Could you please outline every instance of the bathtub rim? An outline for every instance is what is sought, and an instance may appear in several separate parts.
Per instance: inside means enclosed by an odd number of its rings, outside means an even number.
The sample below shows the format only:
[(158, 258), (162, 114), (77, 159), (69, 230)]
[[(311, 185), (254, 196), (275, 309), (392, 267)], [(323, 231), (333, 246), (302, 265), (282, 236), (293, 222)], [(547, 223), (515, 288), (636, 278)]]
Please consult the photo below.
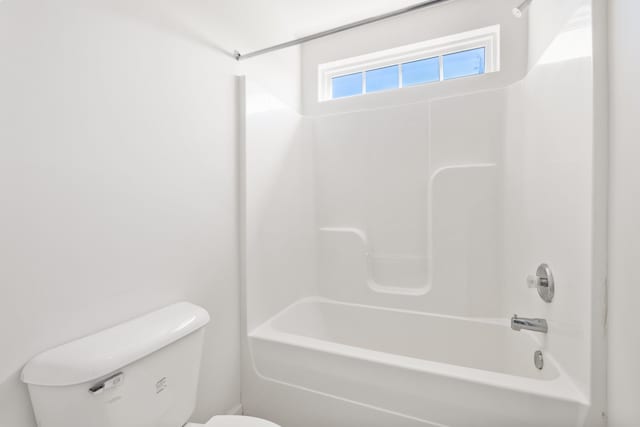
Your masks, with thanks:
[[(263, 375), (255, 365), (253, 345), (252, 341), (274, 342), (286, 346), (331, 354), (331, 355), (380, 364), (389, 367), (468, 382), (484, 386), (509, 390), (538, 397), (557, 400), (589, 407), (591, 402), (569, 377), (550, 352), (545, 352), (546, 363), (552, 363), (558, 374), (556, 378), (545, 380), (450, 364), (353, 346), (281, 331), (272, 324), (285, 316), (287, 312), (297, 306), (312, 303), (323, 303), (416, 315), (424, 317), (434, 317), (508, 327), (508, 319), (490, 318), (477, 318), (440, 314), (338, 301), (318, 296), (301, 298), (289, 305), (247, 333), (254, 372), (267, 379), (280, 382), (280, 380)], [(535, 342), (534, 337), (527, 331), (519, 333), (525, 333)]]

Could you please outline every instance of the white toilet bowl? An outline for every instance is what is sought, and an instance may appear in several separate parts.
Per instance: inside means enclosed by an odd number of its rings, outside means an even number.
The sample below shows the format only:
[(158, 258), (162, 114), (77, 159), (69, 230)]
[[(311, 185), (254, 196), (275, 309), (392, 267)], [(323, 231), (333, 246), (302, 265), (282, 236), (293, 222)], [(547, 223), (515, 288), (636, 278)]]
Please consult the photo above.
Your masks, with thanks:
[(199, 424), (191, 423), (184, 427), (280, 427), (271, 422), (253, 417), (243, 416), (215, 416), (206, 424)]

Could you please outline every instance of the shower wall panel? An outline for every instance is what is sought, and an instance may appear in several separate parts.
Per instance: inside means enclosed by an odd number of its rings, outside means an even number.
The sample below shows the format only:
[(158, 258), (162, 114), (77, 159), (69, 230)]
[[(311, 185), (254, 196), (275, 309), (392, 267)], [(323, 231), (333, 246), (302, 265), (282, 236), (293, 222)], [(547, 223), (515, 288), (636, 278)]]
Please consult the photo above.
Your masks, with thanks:
[(314, 124), (319, 243), (319, 270), (321, 295), (345, 301), (460, 315), (496, 316), (500, 309), (501, 293), (497, 279), (500, 206), (497, 181), (503, 137), (504, 91), (496, 90), (403, 105), (316, 118)]
[[(594, 178), (598, 161), (594, 156), (596, 141), (594, 137), (594, 90), (591, 7), (585, 2), (574, 8), (573, 15), (544, 51), (525, 79), (509, 88), (504, 153), (503, 199), (504, 203), (503, 277), (507, 317), (516, 313), (524, 316), (548, 319), (549, 333), (540, 337), (540, 349), (554, 356), (587, 398), (593, 393), (592, 382), (592, 360), (601, 357), (592, 353), (592, 341), (602, 333), (603, 315), (602, 309), (592, 310), (592, 296), (595, 289), (604, 284), (592, 273), (603, 260), (594, 257), (594, 233), (598, 226), (594, 218)], [(556, 282), (554, 302), (548, 304), (540, 298), (536, 290), (527, 288), (526, 277), (533, 274), (540, 263), (550, 264)], [(532, 29), (544, 27), (547, 23), (534, 21)], [(544, 16), (553, 11), (538, 11), (533, 16)], [(599, 414), (604, 407), (595, 406), (594, 412)], [(536, 6), (545, 8), (545, 2)]]
[(241, 146), (241, 163), (243, 187), (241, 198), (243, 244), (244, 284), (246, 303), (247, 326), (249, 330), (261, 323), (278, 311), (300, 298), (316, 294), (316, 232), (311, 129), (308, 120), (251, 80), (240, 80), (240, 87), (245, 104), (241, 115), (244, 119), (244, 135)]

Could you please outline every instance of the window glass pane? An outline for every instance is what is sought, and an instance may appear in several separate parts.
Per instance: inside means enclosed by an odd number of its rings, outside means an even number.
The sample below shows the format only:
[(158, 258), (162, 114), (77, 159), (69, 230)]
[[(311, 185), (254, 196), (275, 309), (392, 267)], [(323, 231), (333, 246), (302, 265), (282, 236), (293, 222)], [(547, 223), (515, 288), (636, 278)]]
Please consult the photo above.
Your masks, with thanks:
[(439, 66), (440, 68), (439, 57), (425, 59), (402, 64), (402, 68), (403, 86), (409, 86), (436, 81), (440, 81), (440, 73)]
[(372, 70), (366, 72), (366, 92), (368, 93), (397, 88), (399, 87), (399, 72), (398, 65)]
[(332, 97), (333, 99), (356, 95), (362, 94), (363, 77), (363, 73), (357, 73), (348, 75), (332, 78)]
[(445, 80), (450, 79), (467, 76), (482, 74), (485, 72), (485, 48), (479, 48), (470, 50), (454, 53), (443, 56), (443, 72)]

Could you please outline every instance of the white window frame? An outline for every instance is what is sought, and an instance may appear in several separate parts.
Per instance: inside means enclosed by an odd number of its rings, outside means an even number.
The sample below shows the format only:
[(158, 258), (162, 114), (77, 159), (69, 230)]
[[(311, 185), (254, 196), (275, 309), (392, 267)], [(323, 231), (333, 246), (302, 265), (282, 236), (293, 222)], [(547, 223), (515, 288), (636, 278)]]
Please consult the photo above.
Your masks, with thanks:
[(440, 81), (443, 81), (443, 56), (454, 53), (480, 48), (485, 48), (485, 74), (500, 71), (500, 25), (491, 26), (413, 44), (346, 59), (321, 64), (318, 68), (318, 98), (320, 102), (333, 100), (332, 95), (332, 88), (333, 78), (358, 73), (363, 73), (363, 93), (353, 96), (366, 95), (366, 71), (397, 65), (399, 72), (399, 88), (403, 88), (402, 77), (402, 64), (415, 61), (439, 57), (440, 65)]

